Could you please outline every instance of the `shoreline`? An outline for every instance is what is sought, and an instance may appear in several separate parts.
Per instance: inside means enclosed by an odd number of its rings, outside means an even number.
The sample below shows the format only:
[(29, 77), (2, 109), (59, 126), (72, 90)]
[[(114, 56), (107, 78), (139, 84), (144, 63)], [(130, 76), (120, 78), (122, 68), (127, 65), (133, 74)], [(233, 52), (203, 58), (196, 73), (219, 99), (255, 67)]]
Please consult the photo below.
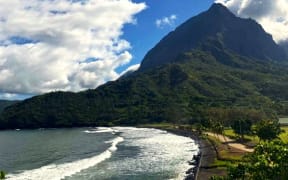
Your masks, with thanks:
[(195, 142), (199, 147), (199, 152), (197, 156), (192, 158), (191, 161), (187, 162), (188, 163), (194, 163), (192, 164), (196, 166), (191, 168), (186, 171), (186, 176), (184, 180), (209, 180), (211, 176), (216, 175), (225, 175), (225, 170), (218, 169), (210, 165), (217, 159), (217, 154), (213, 145), (206, 139), (201, 138), (199, 135), (194, 132), (186, 130), (176, 129), (174, 129), (158, 128), (162, 130), (166, 130), (167, 132), (182, 136), (188, 137), (194, 140)]
[[(188, 169), (185, 169), (186, 175), (183, 180), (209, 180), (211, 176), (216, 175), (225, 175), (225, 170), (219, 169), (212, 165), (216, 158), (217, 160), (217, 155), (216, 151), (214, 147), (209, 140), (200, 137), (197, 133), (190, 130), (179, 129), (163, 127), (143, 126), (138, 126), (139, 129), (140, 128), (152, 128), (157, 129), (164, 130), (170, 133), (181, 136), (188, 137), (194, 140), (196, 145), (198, 145), (199, 149), (198, 155), (195, 156), (185, 163), (195, 166)], [(46, 129), (55, 129), (53, 128), (43, 128)], [(137, 126), (132, 126), (136, 127), (137, 129)]]

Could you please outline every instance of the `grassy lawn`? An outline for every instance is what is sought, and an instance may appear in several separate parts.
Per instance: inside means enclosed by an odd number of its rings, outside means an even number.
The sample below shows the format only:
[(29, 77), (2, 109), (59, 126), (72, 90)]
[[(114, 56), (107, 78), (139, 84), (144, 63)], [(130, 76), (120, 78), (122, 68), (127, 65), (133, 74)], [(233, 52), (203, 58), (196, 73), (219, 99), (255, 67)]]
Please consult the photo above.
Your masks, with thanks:
[(211, 136), (207, 136), (207, 137), (212, 144), (216, 147), (217, 158), (215, 158), (213, 163), (209, 165), (212, 167), (216, 167), (219, 170), (225, 170), (229, 167), (233, 165), (235, 165), (242, 161), (242, 157), (247, 153), (231, 148), (227, 148), (229, 147), (227, 145), (222, 143), (216, 138)]
[(215, 166), (221, 169), (222, 168), (226, 169), (228, 167), (232, 165), (235, 165), (235, 163), (231, 163), (231, 161), (227, 161), (215, 159), (214, 163), (212, 164), (211, 165), (211, 166)]
[[(260, 140), (259, 139), (257, 136), (248, 135), (244, 135), (244, 141), (247, 142), (243, 144), (249, 143), (248, 144), (248, 145), (251, 144), (253, 145), (254, 143), (254, 145), (259, 143)], [(236, 135), (232, 129), (225, 129), (224, 131), (224, 135), (225, 135), (233, 139), (237, 139), (235, 140), (239, 139), (239, 136), (237, 134)]]
[[(284, 126), (280, 128), (286, 132), (280, 134), (280, 138), (283, 142), (288, 143), (288, 126)], [(256, 144), (260, 141), (258, 137), (257, 136), (245, 135), (244, 137), (246, 141), (249, 141)], [(232, 129), (226, 129), (224, 132), (225, 135), (234, 139), (237, 139), (238, 138), (237, 134), (234, 133)]]
[[(238, 139), (239, 137), (237, 134), (236, 135), (232, 129), (225, 129), (224, 132), (225, 135), (232, 138), (233, 139)], [(257, 139), (253, 136), (247, 135), (244, 135), (244, 139), (252, 141), (255, 139)]]
[[(242, 157), (247, 153), (240, 150), (233, 148), (227, 145), (220, 142), (216, 137), (208, 136), (209, 141), (213, 143), (216, 147), (217, 151), (218, 161), (220, 161), (222, 163), (226, 162), (226, 161), (230, 163), (236, 161), (241, 161)], [(220, 162), (215, 162), (218, 163)]]

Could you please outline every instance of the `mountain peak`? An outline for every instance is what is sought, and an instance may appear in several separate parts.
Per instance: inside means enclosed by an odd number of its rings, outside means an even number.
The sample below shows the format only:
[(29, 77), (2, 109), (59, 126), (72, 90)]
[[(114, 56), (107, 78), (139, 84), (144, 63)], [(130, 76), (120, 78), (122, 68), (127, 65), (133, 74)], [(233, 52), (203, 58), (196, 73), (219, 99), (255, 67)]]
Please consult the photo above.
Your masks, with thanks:
[(139, 71), (155, 67), (167, 63), (174, 62), (180, 54), (190, 51), (193, 49), (205, 48), (205, 52), (212, 49), (216, 46), (232, 52), (244, 57), (266, 61), (268, 60), (279, 61), (287, 60), (287, 56), (282, 48), (274, 42), (272, 36), (264, 31), (260, 24), (253, 20), (240, 18), (235, 15), (227, 8), (221, 4), (215, 3), (206, 11), (188, 20), (171, 32), (165, 37), (153, 48), (147, 53), (142, 62)]
[(228, 8), (220, 3), (214, 3), (208, 10), (207, 12), (215, 14), (227, 15), (228, 14), (235, 16)]

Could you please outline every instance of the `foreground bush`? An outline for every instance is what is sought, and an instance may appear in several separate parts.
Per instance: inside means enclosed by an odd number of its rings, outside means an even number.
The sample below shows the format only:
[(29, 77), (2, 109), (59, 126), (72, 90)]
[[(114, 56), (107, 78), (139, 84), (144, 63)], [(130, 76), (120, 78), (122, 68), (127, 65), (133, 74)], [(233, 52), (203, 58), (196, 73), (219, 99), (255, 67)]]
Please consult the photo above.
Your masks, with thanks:
[(244, 162), (228, 169), (228, 175), (224, 177), (220, 177), (214, 176), (209, 179), (214, 180), (243, 180), (260, 180), (258, 179), (265, 180), (288, 180), (288, 148), (286, 144), (279, 140), (275, 140), (270, 142), (263, 142), (256, 146), (255, 151), (251, 154), (243, 158)]

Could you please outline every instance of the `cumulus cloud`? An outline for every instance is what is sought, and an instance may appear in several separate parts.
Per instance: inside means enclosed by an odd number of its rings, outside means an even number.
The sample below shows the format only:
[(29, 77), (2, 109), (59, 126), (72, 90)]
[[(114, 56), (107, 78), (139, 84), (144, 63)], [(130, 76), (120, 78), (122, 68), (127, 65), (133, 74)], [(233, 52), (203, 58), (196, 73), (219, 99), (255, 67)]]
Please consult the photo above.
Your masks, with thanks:
[(145, 3), (134, 3), (129, 0), (26, 0), (0, 1), (0, 92), (5, 92), (7, 96), (17, 93), (37, 94), (56, 90), (73, 91), (77, 91), (89, 88), (94, 88), (107, 81), (117, 79), (120, 75), (114, 70), (120, 66), (129, 63), (133, 56), (129, 53), (130, 43), (121, 38), (123, 25), (127, 23), (135, 23), (134, 15), (146, 8)]
[(256, 20), (260, 24), (261, 24), (266, 31), (271, 34), (276, 42), (280, 43), (284, 41), (288, 41), (288, 1), (286, 0), (230, 0), (216, 0), (215, 2), (224, 4), (226, 6), (233, 12), (237, 15), (241, 17), (247, 18), (249, 17)]
[(122, 72), (120, 76), (121, 76), (129, 72), (134, 72), (138, 70), (140, 66), (140, 64), (135, 64), (130, 66), (128, 68)]
[(173, 26), (177, 17), (177, 16), (173, 14), (168, 17), (164, 17), (160, 19), (157, 19), (155, 22), (156, 26), (159, 28), (164, 28), (166, 26)]

